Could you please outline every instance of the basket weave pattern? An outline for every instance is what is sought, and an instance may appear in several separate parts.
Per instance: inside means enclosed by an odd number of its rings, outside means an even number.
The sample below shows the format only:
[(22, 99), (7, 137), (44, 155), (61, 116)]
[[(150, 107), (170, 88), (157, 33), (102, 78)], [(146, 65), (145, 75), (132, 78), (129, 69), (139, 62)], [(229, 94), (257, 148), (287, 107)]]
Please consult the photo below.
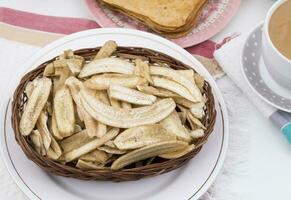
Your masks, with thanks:
[[(27, 136), (22, 136), (19, 130), (19, 125), (24, 106), (27, 100), (27, 98), (24, 92), (25, 87), (28, 82), (33, 80), (37, 77), (41, 77), (46, 64), (52, 62), (55, 58), (42, 64), (35, 69), (24, 75), (14, 93), (12, 105), (12, 124), (17, 142), (21, 147), (28, 159), (29, 159), (46, 171), (57, 175), (85, 180), (98, 180), (125, 181), (136, 180), (145, 177), (154, 176), (174, 170), (185, 164), (199, 152), (213, 130), (214, 124), (215, 124), (216, 114), (214, 103), (214, 98), (209, 84), (206, 80), (203, 89), (203, 96), (207, 99), (204, 119), (202, 121), (203, 125), (206, 127), (205, 136), (195, 141), (194, 143), (197, 147), (191, 152), (179, 158), (169, 160), (157, 159), (152, 163), (148, 165), (140, 167), (127, 169), (122, 169), (115, 171), (109, 169), (87, 170), (81, 170), (72, 165), (63, 165), (37, 153), (34, 149), (31, 142)], [(175, 59), (162, 53), (156, 52), (155, 51), (143, 48), (127, 47), (118, 47), (118, 48), (114, 55), (124, 58), (131, 59), (139, 58), (143, 60), (147, 60), (151, 63), (167, 63), (171, 68), (178, 69), (189, 69), (190, 67)], [(88, 48), (74, 51), (75, 55), (79, 55), (84, 57), (86, 61), (91, 60), (101, 48)]]

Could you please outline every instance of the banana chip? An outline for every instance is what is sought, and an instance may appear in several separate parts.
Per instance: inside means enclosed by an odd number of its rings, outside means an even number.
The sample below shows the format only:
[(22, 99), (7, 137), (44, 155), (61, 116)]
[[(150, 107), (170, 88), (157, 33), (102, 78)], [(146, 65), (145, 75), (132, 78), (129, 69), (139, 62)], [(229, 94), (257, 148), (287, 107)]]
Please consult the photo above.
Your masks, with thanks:
[(57, 140), (62, 140), (63, 138), (63, 137), (60, 133), (58, 129), (56, 120), (54, 112), (52, 114), (51, 122), (51, 126), (50, 128), (53, 135)]
[(198, 129), (190, 131), (190, 135), (194, 140), (198, 139), (202, 137), (204, 137), (205, 133), (203, 129)]
[(43, 111), (42, 111), (36, 124), (37, 129), (39, 132), (42, 138), (43, 143), (46, 150), (48, 150), (51, 144), (52, 138), (49, 131), (47, 126), (47, 122), (48, 118), (47, 113), (46, 113)]
[(67, 87), (63, 87), (59, 89), (55, 92), (54, 99), (54, 111), (56, 119), (58, 129), (63, 137), (67, 137), (73, 134), (74, 132), (75, 120), (74, 109), (73, 100), (69, 90)]
[(50, 93), (52, 83), (50, 79), (43, 77), (45, 78), (38, 79), (38, 83), (33, 90), (24, 109), (20, 122), (20, 131), (22, 135), (29, 135), (33, 129), (36, 123), (38, 118), (44, 107), (46, 103)]
[(131, 63), (122, 59), (118, 58), (114, 58), (110, 57), (112, 58), (106, 58), (98, 59), (94, 60), (87, 64), (86, 64), (82, 70), (79, 75), (79, 78), (83, 78), (94, 75), (104, 73), (112, 73), (129, 74), (133, 74), (134, 70), (134, 65)]
[(25, 88), (25, 90), (24, 90), (28, 98), (30, 98), (34, 88), (35, 88), (35, 83), (34, 83), (36, 80), (34, 82), (30, 81), (28, 82)]
[(205, 82), (204, 77), (200, 75), (197, 73), (196, 74), (195, 72), (194, 77), (195, 82), (200, 90), (201, 91), (203, 91), (203, 87)]
[(189, 80), (182, 75), (178, 73), (174, 70), (169, 68), (155, 66), (151, 66), (150, 69), (150, 73), (153, 75), (157, 75), (166, 77), (180, 84), (185, 87), (188, 91), (192, 95), (194, 102), (200, 102), (203, 100), (202, 95), (199, 89), (195, 83)]
[(94, 138), (90, 138), (88, 135), (86, 130), (82, 130), (82, 131), (75, 134), (60, 141), (60, 145), (64, 152), (64, 153), (69, 152), (82, 146), (88, 143), (93, 140), (94, 140)]
[(205, 113), (203, 107), (192, 107), (190, 110), (190, 111), (194, 116), (195, 117), (199, 119), (202, 119), (204, 117)]
[(182, 75), (186, 78), (192, 82), (194, 82), (194, 71), (190, 69), (191, 70), (174, 70), (181, 75)]
[(80, 157), (81, 156), (86, 154), (103, 145), (103, 144), (117, 136), (119, 132), (119, 129), (117, 128), (113, 128), (107, 132), (103, 137), (94, 139), (91, 141), (78, 148), (74, 149), (71, 151), (64, 154), (64, 156), (65, 162), (69, 162), (74, 160)]
[(152, 76), (153, 84), (154, 86), (163, 88), (171, 91), (178, 94), (183, 97), (189, 100), (190, 101), (195, 102), (195, 99), (190, 93), (187, 89), (178, 83), (174, 81), (172, 81), (168, 79), (155, 76)]
[(51, 138), (51, 144), (48, 150), (47, 151), (47, 156), (51, 159), (56, 160), (62, 155), (62, 151), (59, 145), (56, 140), (52, 137)]
[(99, 101), (93, 96), (85, 90), (81, 90), (80, 93), (82, 104), (87, 112), (94, 118), (98, 121), (110, 126), (123, 128), (127, 128), (141, 125), (152, 124), (160, 121), (166, 117), (174, 110), (176, 105), (172, 99), (166, 99), (160, 100), (150, 106), (146, 106), (138, 108), (128, 109), (124, 109), (116, 108), (107, 105)]
[(116, 155), (124, 154), (127, 152), (122, 150), (121, 150), (117, 148), (114, 148), (106, 146), (102, 146), (97, 149), (100, 150), (110, 154), (118, 154)]
[[(83, 117), (84, 122), (87, 132), (88, 136), (92, 138), (96, 136), (97, 136), (98, 124), (99, 123), (86, 112), (83, 112), (83, 115), (84, 119)], [(105, 131), (106, 133), (106, 128)]]
[(111, 168), (113, 170), (117, 170), (122, 168), (128, 165), (148, 158), (160, 155), (178, 151), (186, 148), (188, 145), (187, 143), (179, 141), (166, 141), (168, 142), (163, 142), (157, 143), (143, 147), (144, 148), (137, 149), (126, 154), (120, 157), (112, 163)]
[(53, 63), (48, 63), (50, 64), (47, 64), (44, 70), (43, 75), (47, 77), (52, 76), (56, 75), (55, 74), (55, 69)]
[(176, 138), (175, 134), (167, 132), (163, 127), (163, 126), (159, 124), (156, 124), (152, 125), (147, 125), (130, 128), (122, 132), (115, 138), (114, 143), (117, 147), (118, 148), (122, 150), (128, 150), (135, 149), (159, 142), (167, 141), (176, 140)]
[(111, 56), (116, 49), (117, 49), (117, 45), (115, 41), (110, 40), (106, 42), (98, 52), (94, 59), (98, 59), (105, 58)]
[(136, 90), (125, 87), (118, 85), (110, 85), (108, 92), (109, 97), (112, 98), (127, 102), (139, 105), (149, 105), (153, 104), (156, 100), (156, 98), (155, 96), (143, 93)]
[(111, 156), (107, 153), (101, 150), (96, 149), (96, 150), (93, 151), (87, 154), (83, 155), (78, 159), (80, 159), (84, 161), (91, 162), (93, 162), (101, 164), (105, 163)]
[(150, 86), (144, 85), (137, 85), (137, 89), (140, 91), (145, 93), (154, 95), (160, 97), (171, 97), (171, 98), (175, 97), (179, 97), (179, 95), (173, 92), (162, 88), (158, 88)]
[(103, 145), (113, 148), (117, 148), (113, 141), (111, 140), (107, 142)]
[(34, 148), (39, 154), (44, 155), (46, 154), (46, 151), (44, 147), (41, 135), (39, 131), (37, 130), (33, 130), (29, 136), (33, 144)]
[(92, 162), (84, 161), (81, 159), (79, 159), (76, 165), (77, 168), (85, 170), (90, 170), (103, 169), (105, 168), (103, 164), (100, 164)]
[(111, 84), (116, 84), (121, 85), (125, 87), (134, 88), (137, 86), (135, 85), (141, 85), (146, 83), (147, 82), (146, 79), (134, 75), (130, 75), (112, 74), (105, 74), (101, 75), (95, 75), (91, 78), (85, 81), (84, 84), (87, 87), (91, 89), (101, 90), (105, 90), (108, 89)]
[(136, 59), (135, 62), (136, 65), (134, 69), (134, 74), (141, 77), (146, 79), (149, 83), (153, 83), (150, 75), (150, 71), (149, 66), (147, 62), (143, 61), (140, 59)]
[(181, 121), (179, 117), (177, 112), (174, 110), (169, 116), (160, 122), (160, 123), (164, 129), (165, 129), (169, 132), (175, 134), (178, 138), (178, 139), (188, 142), (192, 141), (191, 140), (191, 138), (186, 128), (183, 126)]
[(165, 159), (173, 159), (181, 157), (187, 154), (193, 150), (195, 149), (195, 145), (193, 144), (191, 145), (190, 145), (184, 149), (177, 151), (173, 152), (160, 155), (158, 156)]
[(200, 121), (199, 119), (195, 118), (191, 112), (188, 112), (187, 114), (187, 118), (191, 126), (191, 128), (192, 130), (197, 128), (201, 128), (205, 130), (206, 128)]
[(190, 108), (194, 106), (196, 104), (184, 98), (180, 97), (175, 97), (177, 98), (173, 98), (177, 105), (181, 105), (187, 108)]

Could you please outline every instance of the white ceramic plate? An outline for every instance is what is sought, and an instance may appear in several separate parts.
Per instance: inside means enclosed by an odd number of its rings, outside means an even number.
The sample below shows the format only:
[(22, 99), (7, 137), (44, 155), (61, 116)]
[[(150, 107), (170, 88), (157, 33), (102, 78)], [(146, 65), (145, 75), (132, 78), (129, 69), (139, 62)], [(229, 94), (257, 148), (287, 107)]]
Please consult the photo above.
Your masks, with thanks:
[[(228, 141), (228, 120), (226, 108), (220, 92), (211, 76), (200, 63), (182, 48), (167, 40), (158, 36), (140, 31), (114, 28), (92, 30), (76, 33), (65, 37), (50, 44), (41, 50), (26, 62), (18, 73), (16, 73), (15, 78), (10, 85), (2, 98), (1, 113), (0, 117), (1, 123), (1, 148), (4, 160), (11, 175), (19, 187), (29, 198), (46, 200), (57, 199), (62, 199), (79, 200), (83, 199), (96, 200), (126, 200), (165, 199), (169, 200), (198, 199), (209, 187), (217, 175), (222, 165), (226, 153)], [(59, 54), (64, 50), (70, 48), (75, 50), (83, 48), (101, 46), (106, 40), (115, 40), (121, 46), (136, 46), (149, 48), (163, 52), (180, 60), (196, 69), (199, 73), (203, 74), (210, 83), (212, 87), (216, 101), (217, 117), (215, 128), (207, 143), (203, 147), (200, 153), (186, 165), (177, 170), (152, 178), (147, 178), (137, 181), (123, 182), (119, 183), (98, 181), (84, 181), (52, 175), (42, 170), (35, 164), (27, 159), (15, 140), (13, 131), (11, 125), (11, 97), (14, 90), (21, 77), (26, 72), (36, 67), (43, 62)]]
[(280, 85), (272, 78), (267, 69), (263, 61), (261, 49), (262, 49), (261, 45), (261, 41), (263, 22), (256, 27), (251, 32), (245, 42), (241, 57), (242, 68), (242, 72), (245, 78), (249, 85), (258, 96), (267, 103), (279, 109), (287, 112), (291, 112), (291, 90), (285, 88)]

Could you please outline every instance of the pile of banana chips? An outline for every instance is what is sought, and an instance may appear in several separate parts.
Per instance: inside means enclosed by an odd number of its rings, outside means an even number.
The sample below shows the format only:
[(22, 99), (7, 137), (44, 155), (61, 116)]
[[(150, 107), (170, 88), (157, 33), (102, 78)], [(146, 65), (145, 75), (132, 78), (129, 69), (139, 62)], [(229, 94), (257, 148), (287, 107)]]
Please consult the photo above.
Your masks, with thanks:
[(67, 50), (46, 66), (42, 76), (28, 83), (25, 88), (25, 94), (28, 100), (24, 108), (20, 123), (20, 131), (23, 136), (29, 137), (34, 149), (41, 155), (61, 163), (73, 165), (82, 170), (103, 169), (107, 168), (113, 170), (143, 166), (151, 163), (156, 158), (173, 159), (183, 156), (196, 148), (194, 144), (197, 139), (204, 136), (205, 126), (200, 122), (205, 116), (205, 104), (206, 100), (202, 94), (202, 88), (204, 84), (204, 78), (192, 70), (174, 70), (165, 64), (153, 63), (139, 59), (125, 59), (114, 54), (117, 44), (113, 41), (107, 41), (92, 60), (85, 60), (82, 56), (76, 55), (71, 50)]

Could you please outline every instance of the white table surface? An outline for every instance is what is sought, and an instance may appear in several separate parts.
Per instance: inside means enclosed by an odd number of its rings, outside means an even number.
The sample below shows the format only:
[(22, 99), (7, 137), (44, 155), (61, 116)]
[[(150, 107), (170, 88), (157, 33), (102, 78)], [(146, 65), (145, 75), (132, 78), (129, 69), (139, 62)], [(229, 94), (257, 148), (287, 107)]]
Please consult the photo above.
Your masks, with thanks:
[[(291, 199), (291, 190), (289, 185), (291, 182), (291, 145), (289, 145), (278, 129), (275, 127), (257, 111), (255, 107), (250, 103), (248, 113), (249, 111), (249, 117), (248, 119), (253, 125), (247, 128), (251, 134), (251, 140), (249, 164), (250, 168), (250, 178), (248, 181), (248, 185), (250, 188), (250, 200), (256, 200), (262, 199), (266, 200), (277, 199), (283, 200)], [(47, 1), (31, 0), (0, 0), (0, 6), (8, 7), (31, 12), (48, 15), (86, 18), (91, 19), (91, 17), (87, 10), (83, 0), (51, 0)], [(211, 39), (215, 41), (220, 42), (225, 37), (230, 35), (235, 32), (238, 33), (242, 33), (247, 32), (264, 19), (265, 14), (274, 1), (270, 0), (242, 0), (241, 6), (237, 14), (228, 26), (221, 32)], [(224, 79), (218, 81), (218, 84), (223, 84)]]

